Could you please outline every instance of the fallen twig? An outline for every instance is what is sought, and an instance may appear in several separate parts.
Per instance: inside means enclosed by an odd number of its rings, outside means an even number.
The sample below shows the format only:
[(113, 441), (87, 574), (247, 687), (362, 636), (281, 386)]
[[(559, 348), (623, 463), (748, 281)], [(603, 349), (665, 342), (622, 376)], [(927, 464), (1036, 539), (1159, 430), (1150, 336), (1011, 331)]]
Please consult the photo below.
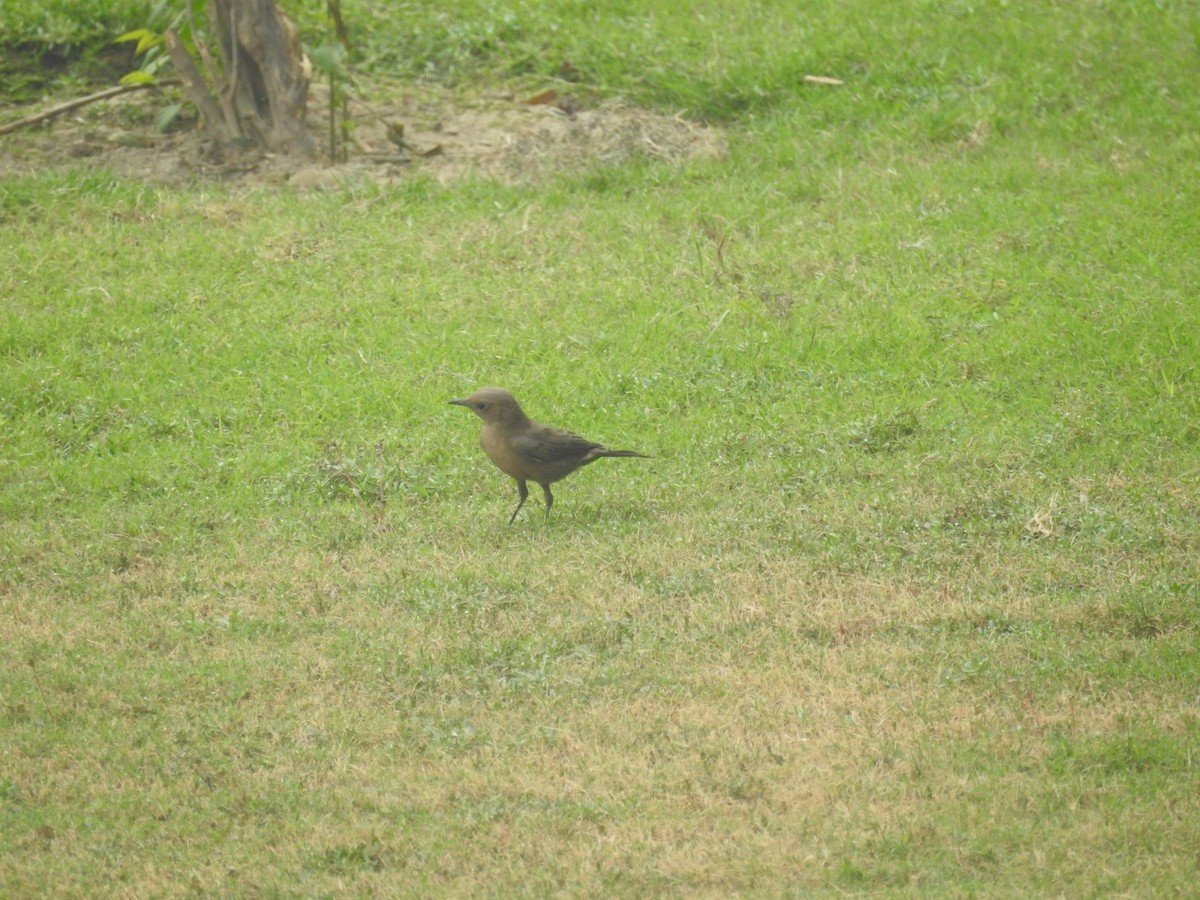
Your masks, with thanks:
[(19, 120), (0, 125), (0, 134), (6, 134), (41, 122), (91, 103), (134, 91), (152, 87), (158, 87), (170, 82), (122, 85), (114, 87), (72, 100)]

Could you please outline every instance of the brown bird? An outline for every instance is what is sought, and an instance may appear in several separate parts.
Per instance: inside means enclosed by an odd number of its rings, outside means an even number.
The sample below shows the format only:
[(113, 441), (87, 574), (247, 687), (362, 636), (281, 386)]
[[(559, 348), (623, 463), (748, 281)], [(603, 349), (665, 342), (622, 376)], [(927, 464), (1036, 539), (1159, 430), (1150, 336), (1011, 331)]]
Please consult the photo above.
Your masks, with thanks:
[(517, 481), (519, 502), (509, 521), (510, 526), (529, 495), (526, 481), (535, 481), (543, 488), (547, 517), (553, 504), (550, 485), (601, 457), (630, 457), (649, 458), (644, 454), (626, 450), (611, 450), (567, 431), (541, 424), (530, 419), (513, 396), (502, 388), (486, 387), (478, 390), (466, 398), (451, 400), (451, 404), (464, 406), (475, 412), (485, 423), (480, 438), (480, 444), (494, 464), (503, 472)]

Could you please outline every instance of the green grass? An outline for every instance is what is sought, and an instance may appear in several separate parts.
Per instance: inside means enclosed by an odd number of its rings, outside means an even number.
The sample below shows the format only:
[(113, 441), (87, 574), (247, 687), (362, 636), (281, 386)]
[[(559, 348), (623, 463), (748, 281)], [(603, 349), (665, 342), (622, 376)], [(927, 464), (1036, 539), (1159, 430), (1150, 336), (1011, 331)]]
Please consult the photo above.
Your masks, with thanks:
[[(730, 156), (676, 167), (645, 163), (514, 188), (483, 181), (307, 195), (206, 185), (158, 189), (83, 170), (0, 181), (0, 892), (6, 895), (789, 894), (1159, 896), (1193, 891), (1199, 835), (1200, 458), (1197, 14), (1190, 3), (911, 4), (701, 5), (693, 15), (633, 4), (597, 18), (585, 4), (458, 6), (439, 14), (374, 5), (365, 60), (412, 59), (404, 73), (453, 81), (549, 77), (565, 58), (586, 73), (588, 88), (726, 123)], [(532, 415), (656, 458), (601, 461), (561, 484), (548, 522), (534, 503), (508, 528), (516, 490), (478, 451), (476, 418), (445, 402), (485, 383), (510, 387)], [(805, 87), (804, 73), (843, 77), (842, 89)]]

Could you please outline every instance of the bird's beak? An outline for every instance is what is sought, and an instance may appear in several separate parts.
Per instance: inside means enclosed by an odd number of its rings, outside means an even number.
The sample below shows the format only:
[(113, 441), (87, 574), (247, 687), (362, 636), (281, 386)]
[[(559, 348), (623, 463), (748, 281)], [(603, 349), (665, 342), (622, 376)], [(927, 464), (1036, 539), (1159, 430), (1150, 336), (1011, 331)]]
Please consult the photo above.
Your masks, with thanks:
[(468, 402), (464, 399), (454, 399), (447, 402), (451, 405), (458, 405), (466, 407), (470, 406)]

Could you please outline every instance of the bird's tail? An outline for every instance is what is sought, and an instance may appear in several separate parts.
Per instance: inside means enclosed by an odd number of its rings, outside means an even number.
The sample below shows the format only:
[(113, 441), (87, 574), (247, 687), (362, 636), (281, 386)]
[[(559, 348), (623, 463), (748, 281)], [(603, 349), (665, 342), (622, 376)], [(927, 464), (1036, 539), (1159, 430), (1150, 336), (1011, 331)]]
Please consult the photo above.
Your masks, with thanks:
[(617, 450), (603, 449), (596, 456), (609, 457), (625, 457), (648, 458), (653, 458), (648, 455), (634, 451), (626, 450)]

